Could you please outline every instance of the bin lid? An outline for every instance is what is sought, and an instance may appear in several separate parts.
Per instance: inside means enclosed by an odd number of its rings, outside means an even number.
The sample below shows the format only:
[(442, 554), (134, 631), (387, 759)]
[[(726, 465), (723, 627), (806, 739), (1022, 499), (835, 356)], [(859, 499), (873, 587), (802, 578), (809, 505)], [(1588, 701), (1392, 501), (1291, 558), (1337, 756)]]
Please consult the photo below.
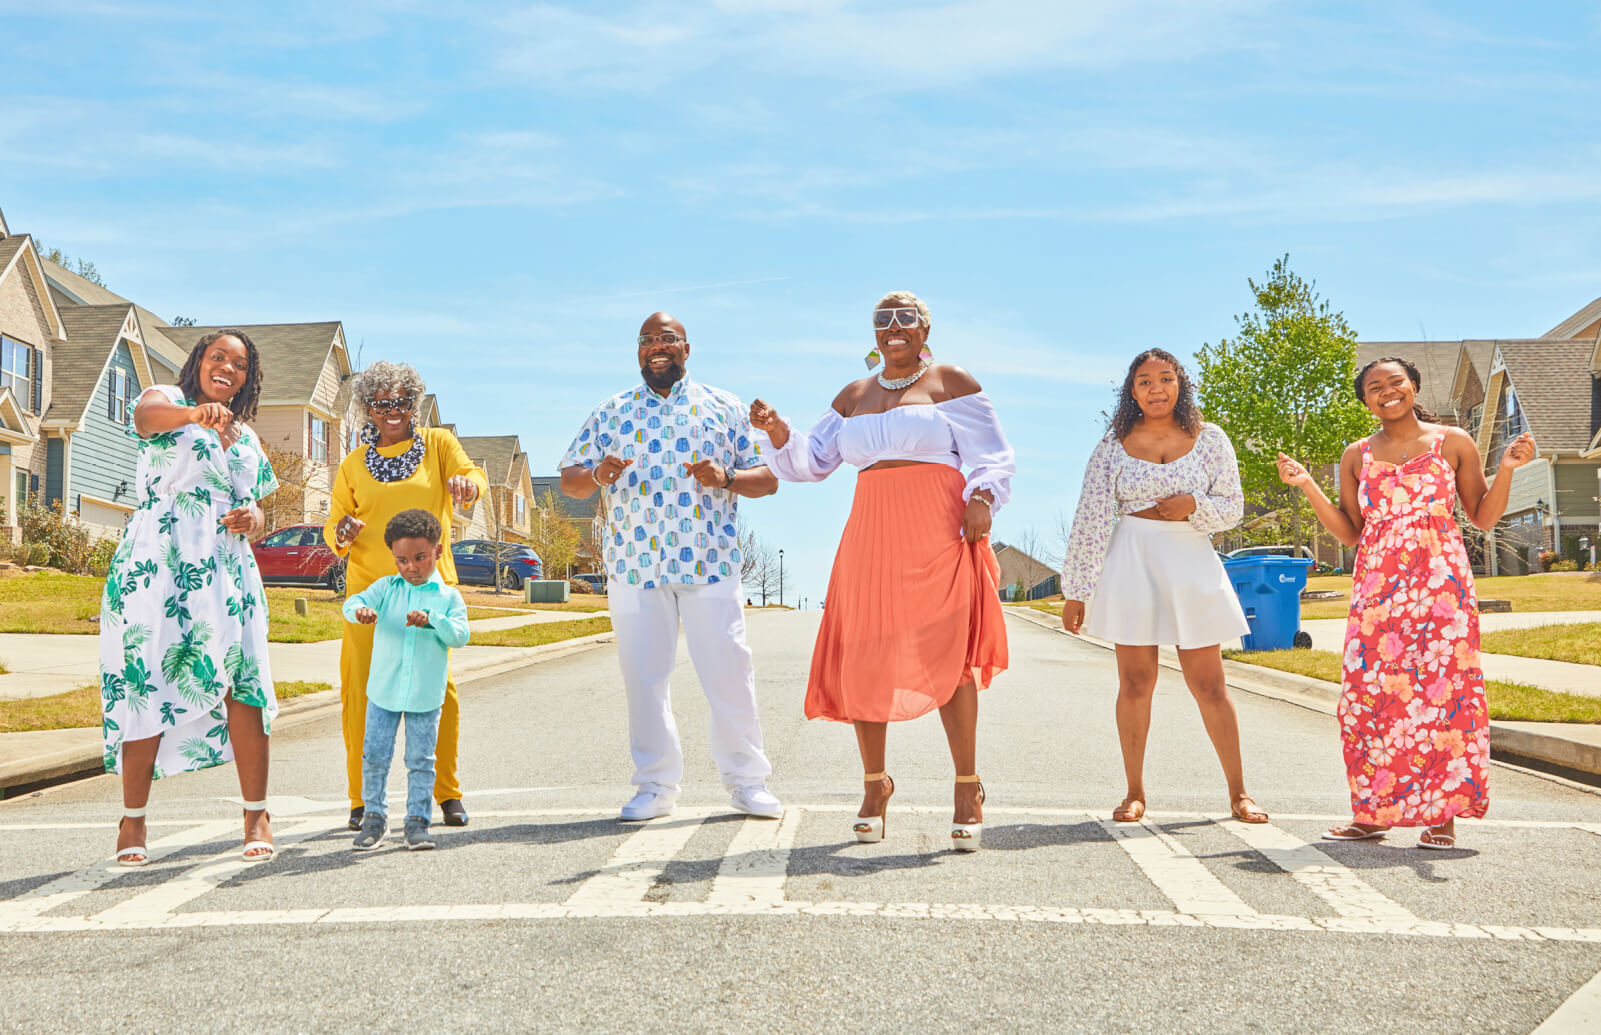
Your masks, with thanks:
[(1229, 568), (1259, 565), (1266, 567), (1281, 566), (1285, 567), (1298, 566), (1310, 568), (1313, 563), (1312, 559), (1289, 557), (1278, 555), (1252, 555), (1223, 560), (1223, 564)]

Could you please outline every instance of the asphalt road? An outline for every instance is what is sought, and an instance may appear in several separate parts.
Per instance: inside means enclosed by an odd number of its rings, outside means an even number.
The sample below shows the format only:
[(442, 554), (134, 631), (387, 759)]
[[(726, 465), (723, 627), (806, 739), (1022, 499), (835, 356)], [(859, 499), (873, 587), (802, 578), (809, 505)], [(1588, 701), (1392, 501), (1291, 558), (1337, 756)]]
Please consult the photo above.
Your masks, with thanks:
[[(683, 647), (674, 690), (689, 766), (679, 815), (642, 826), (617, 823), (630, 769), (615, 652), (608, 646), (467, 686), (463, 693), (463, 773), (472, 825), (441, 832), (439, 852), (350, 852), (338, 725), (322, 721), (275, 735), (271, 791), (280, 857), (259, 867), (238, 862), (237, 783), (230, 767), (159, 782), (151, 803), (152, 865), (135, 871), (107, 868), (119, 792), (114, 778), (99, 777), (0, 805), (0, 1027), (8, 1031), (405, 1029), (480, 1030), (921, 1030), (1530, 1032), (1601, 970), (1601, 796), (1495, 767), (1489, 820), (1459, 824), (1460, 850), (1424, 853), (1401, 831), (1385, 843), (1325, 844), (1316, 835), (1348, 807), (1332, 717), (1246, 694), (1238, 697), (1250, 788), (1275, 822), (1251, 829), (1226, 820), (1226, 791), (1194, 706), (1175, 674), (1163, 674), (1149, 754), (1150, 818), (1141, 826), (1113, 826), (1108, 816), (1122, 795), (1111, 654), (1032, 625), (1011, 622), (1013, 669), (981, 696), (980, 769), (989, 792), (984, 851), (969, 857), (947, 851), (951, 769), (936, 716), (891, 729), (889, 770), (898, 781), (884, 844), (857, 845), (849, 831), (861, 774), (849, 728), (802, 719), (801, 700), (817, 613), (757, 613), (749, 617), (775, 791), (790, 808), (781, 822), (731, 815), (705, 748), (706, 709)], [(403, 812), (403, 773), (395, 770), (393, 818)]]

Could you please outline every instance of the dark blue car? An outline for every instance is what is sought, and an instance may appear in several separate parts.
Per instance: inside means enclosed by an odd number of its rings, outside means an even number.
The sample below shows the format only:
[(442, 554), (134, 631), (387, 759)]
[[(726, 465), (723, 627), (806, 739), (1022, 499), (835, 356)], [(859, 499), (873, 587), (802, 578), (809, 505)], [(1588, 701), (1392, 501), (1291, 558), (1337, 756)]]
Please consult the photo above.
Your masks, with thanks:
[(501, 574), (500, 585), (518, 590), (526, 579), (539, 580), (542, 576), (542, 562), (536, 553), (528, 546), (516, 543), (484, 540), (466, 540), (453, 544), (451, 548), (459, 583), (473, 585), (495, 585), (497, 568)]

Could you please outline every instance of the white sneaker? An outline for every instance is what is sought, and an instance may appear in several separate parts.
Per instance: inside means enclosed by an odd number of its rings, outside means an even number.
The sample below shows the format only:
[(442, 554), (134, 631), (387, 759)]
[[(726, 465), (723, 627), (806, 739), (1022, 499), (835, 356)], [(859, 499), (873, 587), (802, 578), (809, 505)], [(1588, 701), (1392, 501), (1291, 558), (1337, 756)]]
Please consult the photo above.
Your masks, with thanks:
[(644, 821), (668, 815), (674, 811), (676, 800), (674, 796), (651, 790), (641, 790), (620, 810), (619, 820), (631, 822)]
[(762, 785), (752, 785), (747, 787), (736, 788), (731, 793), (731, 805), (737, 810), (757, 817), (775, 819), (782, 815), (783, 809), (781, 802)]

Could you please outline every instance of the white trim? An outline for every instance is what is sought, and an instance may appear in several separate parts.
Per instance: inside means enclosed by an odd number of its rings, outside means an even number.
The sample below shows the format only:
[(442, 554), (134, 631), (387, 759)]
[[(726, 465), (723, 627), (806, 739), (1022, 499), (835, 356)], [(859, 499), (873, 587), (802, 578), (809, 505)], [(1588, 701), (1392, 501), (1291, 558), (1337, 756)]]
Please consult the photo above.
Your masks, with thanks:
[[(87, 493), (78, 493), (80, 499), (101, 506), (131, 514), (136, 510), (135, 506), (118, 503)], [(130, 489), (129, 496), (134, 495)]]
[(58, 310), (50, 294), (48, 283), (30, 235), (24, 234), (25, 243), (0, 272), (0, 280), (4, 279), (16, 265), (17, 261), (22, 258), (32, 280), (42, 308), (46, 315), (46, 330), (50, 333), (52, 340), (67, 340), (67, 335)]

